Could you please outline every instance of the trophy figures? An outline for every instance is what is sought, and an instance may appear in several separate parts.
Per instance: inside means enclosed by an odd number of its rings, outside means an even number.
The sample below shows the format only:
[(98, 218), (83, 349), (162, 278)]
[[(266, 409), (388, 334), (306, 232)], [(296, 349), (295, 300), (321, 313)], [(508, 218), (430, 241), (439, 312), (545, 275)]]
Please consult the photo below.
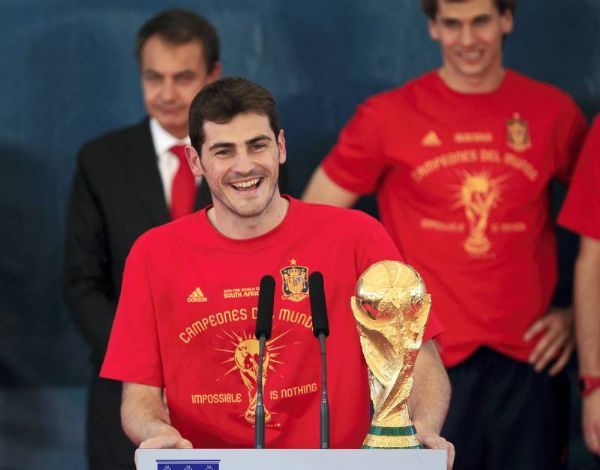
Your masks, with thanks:
[(363, 443), (363, 448), (420, 448), (408, 411), (407, 402), (413, 383), (412, 373), (420, 347), (431, 304), (430, 296), (421, 277), (412, 267), (397, 261), (382, 261), (371, 266), (362, 274), (357, 283), (356, 294), (351, 300), (351, 305), (358, 327), (363, 354), (369, 369), (370, 396), (374, 406), (374, 413), (370, 429)]

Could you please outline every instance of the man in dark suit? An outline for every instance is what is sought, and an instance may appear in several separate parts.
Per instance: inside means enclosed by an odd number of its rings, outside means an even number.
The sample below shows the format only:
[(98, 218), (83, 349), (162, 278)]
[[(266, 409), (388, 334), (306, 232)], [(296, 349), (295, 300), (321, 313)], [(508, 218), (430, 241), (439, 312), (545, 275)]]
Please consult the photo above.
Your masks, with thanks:
[(219, 41), (214, 27), (203, 18), (189, 11), (174, 9), (162, 13), (146, 22), (138, 33), (136, 51), (139, 63), (144, 100), (149, 117), (135, 125), (109, 133), (86, 144), (80, 151), (69, 202), (64, 279), (66, 301), (78, 326), (91, 347), (94, 368), (88, 403), (87, 444), (88, 463), (91, 469), (133, 469), (134, 447), (123, 433), (120, 420), (121, 383), (98, 378), (98, 371), (103, 359), (120, 291), (124, 262), (131, 246), (138, 236), (152, 227), (160, 225), (210, 203), (210, 194), (205, 184), (194, 178), (183, 156), (183, 144), (188, 144), (188, 112), (190, 103), (199, 90), (220, 76)]

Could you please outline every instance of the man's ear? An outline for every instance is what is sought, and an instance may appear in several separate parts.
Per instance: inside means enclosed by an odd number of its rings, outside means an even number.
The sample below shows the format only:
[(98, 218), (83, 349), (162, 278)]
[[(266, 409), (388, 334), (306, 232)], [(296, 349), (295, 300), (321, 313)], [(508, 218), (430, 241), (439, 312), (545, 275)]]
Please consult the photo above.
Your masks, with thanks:
[(199, 177), (204, 174), (200, 159), (200, 155), (198, 153), (195, 148), (189, 145), (186, 145), (185, 149), (187, 161), (194, 176)]
[(512, 33), (513, 29), (514, 21), (513, 12), (508, 9), (507, 9), (502, 13), (501, 18), (501, 28), (504, 35), (508, 35), (508, 34)]
[(277, 142), (279, 149), (279, 163), (282, 164), (286, 161), (287, 156), (286, 153), (286, 149), (284, 131), (285, 130), (281, 129), (277, 138)]
[(220, 62), (216, 62), (213, 67), (212, 71), (208, 74), (207, 78), (207, 82), (208, 84), (212, 83), (220, 78), (221, 78), (222, 70), (222, 66)]
[(439, 36), (438, 25), (436, 21), (429, 18), (428, 23), (428, 28), (429, 34), (432, 40), (437, 41), (439, 40)]

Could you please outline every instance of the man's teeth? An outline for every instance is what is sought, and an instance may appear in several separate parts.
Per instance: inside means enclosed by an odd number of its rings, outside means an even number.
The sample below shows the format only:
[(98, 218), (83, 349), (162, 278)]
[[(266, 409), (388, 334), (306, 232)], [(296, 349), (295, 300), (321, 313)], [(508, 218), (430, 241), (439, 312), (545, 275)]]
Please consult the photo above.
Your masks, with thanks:
[(257, 178), (252, 180), (241, 182), (236, 183), (232, 183), (232, 187), (233, 186), (237, 189), (244, 189), (249, 188), (255, 186), (259, 183), (260, 180), (261, 179)]
[(481, 51), (475, 51), (473, 52), (463, 52), (461, 53), (462, 57), (463, 57), (468, 60), (477, 60), (481, 55)]

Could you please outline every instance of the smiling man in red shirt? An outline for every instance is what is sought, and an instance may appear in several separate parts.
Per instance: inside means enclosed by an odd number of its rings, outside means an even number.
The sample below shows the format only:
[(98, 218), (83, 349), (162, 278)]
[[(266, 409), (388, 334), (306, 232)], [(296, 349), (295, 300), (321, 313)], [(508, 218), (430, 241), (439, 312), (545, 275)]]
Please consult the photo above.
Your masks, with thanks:
[(568, 433), (568, 387), (562, 370), (573, 349), (572, 312), (550, 307), (558, 269), (547, 188), (553, 177), (568, 183), (586, 126), (584, 117), (571, 98), (561, 91), (502, 66), (502, 42), (512, 30), (516, 0), (422, 0), (423, 8), (429, 19), (429, 36), (441, 46), (442, 66), (393, 90), (376, 95), (360, 105), (307, 187), (304, 198), (309, 201), (349, 207), (363, 194), (376, 193), (382, 222), (409, 263), (422, 273), (445, 329), (439, 340), (454, 392), (443, 434), (457, 446), (457, 469), (561, 469)]
[[(285, 137), (279, 126), (274, 100), (268, 91), (243, 79), (227, 78), (207, 86), (193, 101), (190, 114), (190, 146), (186, 150), (192, 172), (207, 181), (215, 205), (143, 234), (134, 245), (128, 257), (119, 305), (101, 376), (125, 382), (121, 417), (127, 435), (143, 448), (252, 447), (256, 388), (256, 341), (254, 334), (259, 279), (267, 273), (276, 279), (272, 338), (267, 344), (265, 367), (266, 446), (280, 448), (312, 448), (319, 446), (320, 362), (319, 345), (312, 335), (307, 279), (311, 272), (320, 271), (327, 281), (326, 298), (331, 333), (328, 339), (328, 379), (331, 410), (331, 447), (359, 448), (369, 428), (369, 380), (350, 303), (359, 275), (374, 262), (402, 257), (381, 224), (362, 212), (306, 203), (280, 195), (277, 183), (280, 164), (286, 160)], [(432, 314), (414, 368), (414, 389), (408, 404), (419, 441), (427, 447), (447, 449), (452, 464), (453, 446), (439, 436), (449, 399), (449, 382), (432, 340), (442, 329)], [(163, 404), (162, 393), (166, 390), (168, 413)]]

